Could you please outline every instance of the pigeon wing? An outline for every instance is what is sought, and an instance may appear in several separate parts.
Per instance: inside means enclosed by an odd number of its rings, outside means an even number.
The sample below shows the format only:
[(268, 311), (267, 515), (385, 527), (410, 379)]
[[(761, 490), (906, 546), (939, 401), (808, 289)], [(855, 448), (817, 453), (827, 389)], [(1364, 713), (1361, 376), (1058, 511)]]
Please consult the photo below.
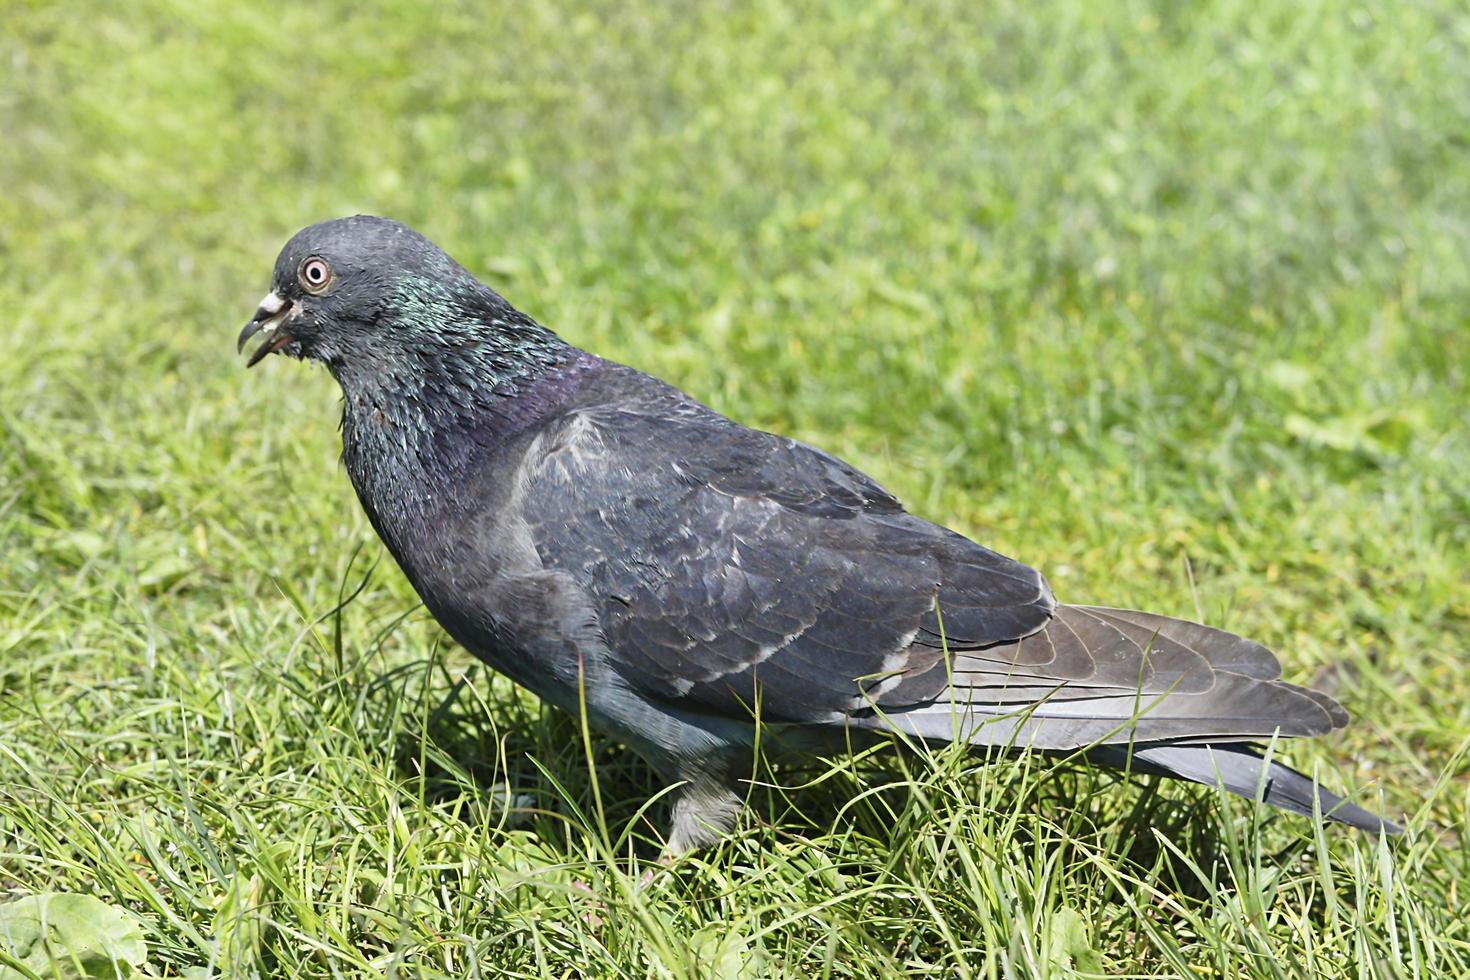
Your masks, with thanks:
[[(646, 406), (593, 406), (570, 413), (539, 436), (522, 465), (522, 512), (543, 563), (573, 575), (591, 599), (615, 669), (641, 695), (724, 715), (749, 717), (758, 704), (762, 718), (799, 722), (829, 722), (885, 704), (903, 687), (914, 697), (932, 698), (944, 678), (943, 649), (979, 648), (1030, 636), (1050, 619), (1056, 602), (1039, 572), (906, 512), (892, 496), (853, 467), (802, 443), (738, 425), (693, 402), (654, 403)], [(939, 681), (913, 685), (919, 674)]]

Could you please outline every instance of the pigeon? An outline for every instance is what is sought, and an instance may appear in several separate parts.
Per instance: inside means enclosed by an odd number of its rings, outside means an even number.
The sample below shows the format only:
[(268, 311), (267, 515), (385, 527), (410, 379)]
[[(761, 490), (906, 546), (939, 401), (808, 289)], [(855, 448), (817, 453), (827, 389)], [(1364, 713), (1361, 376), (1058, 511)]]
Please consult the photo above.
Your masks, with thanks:
[(807, 444), (740, 425), (659, 379), (577, 348), (514, 307), (424, 236), (389, 218), (355, 215), (308, 226), (289, 240), (276, 261), (270, 290), (238, 337), (237, 350), (259, 337), (247, 367), (274, 353), (321, 362), (341, 385), (343, 463), (368, 518), (433, 617), (466, 650), (544, 700), (572, 712), (638, 752), (672, 787), (666, 857), (715, 844), (731, 833), (746, 800), (757, 742), (798, 757), (886, 739), (934, 745), (961, 740), (978, 751), (1064, 753), (1127, 771), (1181, 778), (1377, 833), (1397, 833), (1397, 825), (1322, 788), (1261, 750), (1261, 742), (1326, 734), (1347, 724), (1346, 711), (1327, 694), (1285, 682), (1275, 655), (1256, 642), (1196, 623), (1136, 610), (1058, 603), (1041, 572), (914, 514), (858, 468)]

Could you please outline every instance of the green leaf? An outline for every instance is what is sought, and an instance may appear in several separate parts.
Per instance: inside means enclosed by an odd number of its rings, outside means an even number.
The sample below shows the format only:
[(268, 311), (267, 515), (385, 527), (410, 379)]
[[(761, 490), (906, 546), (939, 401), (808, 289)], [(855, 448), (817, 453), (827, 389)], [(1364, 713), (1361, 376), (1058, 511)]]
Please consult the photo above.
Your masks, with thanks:
[(146, 590), (155, 591), (162, 591), (175, 584), (195, 569), (195, 562), (178, 555), (165, 555), (152, 562), (137, 575), (137, 583)]
[(1427, 421), (1422, 412), (1411, 409), (1391, 412), (1387, 411), (1336, 416), (1320, 420), (1297, 414), (1288, 415), (1284, 421), (1285, 432), (1302, 442), (1343, 452), (1354, 453), (1373, 458), (1401, 455), (1408, 449), (1415, 434), (1427, 428)]
[(269, 932), (269, 922), (261, 910), (278, 897), (272, 885), (271, 869), (285, 860), (291, 849), (289, 843), (279, 842), (260, 849), (251, 868), (237, 868), (226, 890), (219, 900), (211, 931), (218, 946), (218, 964), (229, 975), (257, 962)]
[(753, 950), (739, 933), (727, 927), (705, 926), (694, 933), (690, 939), (690, 948), (696, 962), (706, 971), (703, 975), (719, 980), (746, 980), (769, 975), (767, 957), (759, 947)]
[(1082, 915), (1071, 908), (1062, 908), (1053, 914), (1048, 923), (1044, 955), (1051, 966), (1061, 970), (1070, 970), (1085, 973), (1103, 973), (1103, 965), (1099, 952), (1093, 947)]
[(218, 945), (218, 961), (222, 968), (237, 968), (255, 962), (259, 955), (265, 936), (265, 925), (260, 914), (265, 884), (260, 872), (249, 875), (237, 874), (224, 894), (214, 919), (212, 932)]
[(131, 980), (146, 960), (146, 947), (138, 921), (129, 912), (88, 895), (49, 893), (28, 896), (0, 906), (0, 980), (29, 980), (33, 976), (66, 980)]

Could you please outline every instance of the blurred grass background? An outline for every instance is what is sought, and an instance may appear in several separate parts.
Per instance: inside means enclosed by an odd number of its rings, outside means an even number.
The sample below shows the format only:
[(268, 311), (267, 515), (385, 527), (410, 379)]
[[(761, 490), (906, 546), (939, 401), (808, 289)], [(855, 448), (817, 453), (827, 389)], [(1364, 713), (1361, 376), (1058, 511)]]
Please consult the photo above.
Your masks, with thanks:
[[(142, 915), (155, 976), (588, 975), (1199, 975), (1449, 976), (1470, 971), (1470, 929), (1459, 882), (1470, 870), (1470, 683), (1465, 672), (1470, 569), (1470, 13), (1460, 3), (941, 3), (236, 4), (150, 0), (124, 6), (6, 2), (0, 16), (0, 892), (87, 891)], [(1290, 678), (1331, 687), (1356, 715), (1346, 735), (1289, 754), (1337, 786), (1364, 786), (1412, 831), (1391, 846), (1178, 786), (1115, 786), (1100, 774), (1016, 764), (971, 774), (880, 759), (805, 793), (762, 800), (767, 822), (641, 893), (575, 814), (594, 800), (575, 727), (479, 672), (443, 640), (387, 558), (341, 617), (331, 614), (379, 548), (337, 463), (337, 388), (325, 374), (275, 360), (246, 375), (231, 347), (286, 237), (305, 224), (354, 211), (389, 215), (419, 228), (515, 303), (575, 343), (662, 376), (742, 421), (809, 440), (866, 468), (918, 511), (1041, 567), (1064, 599), (1148, 607), (1248, 633), (1281, 651)], [(612, 833), (648, 834), (634, 813), (657, 785), (627, 753), (593, 743)], [(535, 796), (544, 813), (513, 831), (490, 811), (496, 782)], [(842, 802), (886, 778), (905, 791)]]

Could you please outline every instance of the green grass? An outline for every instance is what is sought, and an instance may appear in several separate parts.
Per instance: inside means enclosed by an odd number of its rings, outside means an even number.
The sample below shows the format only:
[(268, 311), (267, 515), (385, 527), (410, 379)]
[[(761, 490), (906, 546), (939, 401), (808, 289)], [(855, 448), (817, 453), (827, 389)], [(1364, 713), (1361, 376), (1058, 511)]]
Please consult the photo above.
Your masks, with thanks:
[[(1460, 4), (1041, 3), (668, 5), (292, 5), (152, 1), (124, 6), (8, 2), (0, 13), (0, 542), (0, 893), (92, 893), (142, 916), (154, 976), (634, 976), (1455, 976), (1470, 973), (1470, 390), (1470, 16)], [(407, 220), (570, 341), (661, 375), (742, 421), (813, 441), (870, 471), (916, 510), (1043, 568), (1060, 596), (1198, 616), (1279, 649), (1291, 679), (1331, 687), (1356, 716), (1344, 735), (1282, 751), (1332, 785), (1359, 788), (1410, 827), (1393, 843), (1255, 808), (1199, 787), (1134, 781), (1037, 760), (970, 769), (964, 759), (895, 756), (774, 775), (740, 836), (635, 890), (654, 835), (640, 808), (661, 787), (634, 756), (492, 677), (443, 638), (374, 537), (337, 462), (336, 387), (325, 373), (275, 359), (246, 375), (231, 347), (286, 237), (306, 223), (360, 210)], [(510, 819), (499, 783), (535, 803)]]

